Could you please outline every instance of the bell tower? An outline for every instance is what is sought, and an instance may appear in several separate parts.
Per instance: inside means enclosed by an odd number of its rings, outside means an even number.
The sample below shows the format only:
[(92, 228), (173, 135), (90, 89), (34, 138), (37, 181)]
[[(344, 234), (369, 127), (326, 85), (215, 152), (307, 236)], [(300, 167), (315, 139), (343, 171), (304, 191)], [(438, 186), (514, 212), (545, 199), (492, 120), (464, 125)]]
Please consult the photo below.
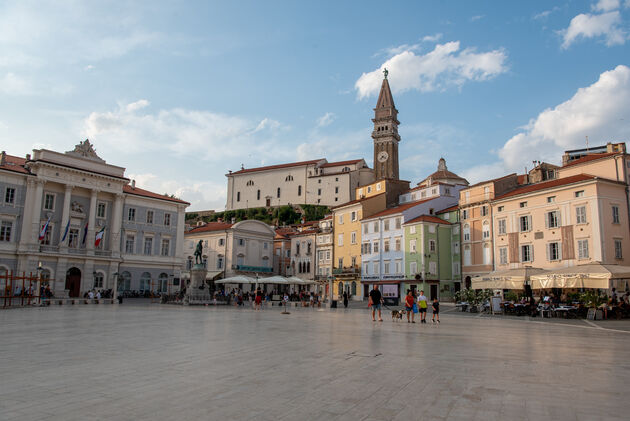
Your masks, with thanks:
[(400, 139), (398, 128), (399, 122), (397, 118), (398, 111), (395, 107), (388, 80), (388, 70), (384, 69), (384, 77), (376, 106), (374, 110), (375, 114), (373, 121), (374, 127), (372, 134), (374, 145), (374, 167), (376, 180), (386, 179), (399, 180), (399, 172), (398, 145)]

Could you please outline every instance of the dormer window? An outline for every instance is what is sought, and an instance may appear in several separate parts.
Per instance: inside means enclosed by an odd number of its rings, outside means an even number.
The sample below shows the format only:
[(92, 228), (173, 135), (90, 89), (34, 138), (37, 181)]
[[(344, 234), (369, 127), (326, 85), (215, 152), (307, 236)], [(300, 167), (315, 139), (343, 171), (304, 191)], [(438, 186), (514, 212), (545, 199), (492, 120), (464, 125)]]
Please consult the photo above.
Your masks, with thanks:
[(286, 182), (293, 181), (293, 177), (292, 175), (288, 175), (285, 179)]
[(348, 167), (344, 167), (342, 170), (342, 172), (349, 172), (350, 170), (350, 168)]

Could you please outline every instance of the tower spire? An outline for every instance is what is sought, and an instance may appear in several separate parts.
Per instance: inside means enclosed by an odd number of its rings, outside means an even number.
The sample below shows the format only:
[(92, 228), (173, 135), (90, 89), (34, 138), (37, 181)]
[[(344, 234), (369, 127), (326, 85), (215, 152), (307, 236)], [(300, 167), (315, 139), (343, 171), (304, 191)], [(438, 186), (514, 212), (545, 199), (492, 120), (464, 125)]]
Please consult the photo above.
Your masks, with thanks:
[(376, 179), (399, 179), (398, 152), (398, 143), (400, 139), (398, 132), (398, 126), (400, 123), (397, 118), (398, 111), (395, 107), (393, 98), (387, 77), (389, 72), (385, 68), (383, 71), (384, 77), (377, 102), (373, 121), (374, 125), (372, 136), (374, 143), (374, 166)]

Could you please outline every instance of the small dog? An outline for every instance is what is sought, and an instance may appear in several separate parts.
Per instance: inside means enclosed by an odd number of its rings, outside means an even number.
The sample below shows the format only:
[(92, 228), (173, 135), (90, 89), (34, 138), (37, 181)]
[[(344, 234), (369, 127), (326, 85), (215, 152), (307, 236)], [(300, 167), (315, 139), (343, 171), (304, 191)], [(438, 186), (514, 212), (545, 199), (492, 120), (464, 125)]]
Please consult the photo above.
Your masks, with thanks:
[(392, 321), (399, 321), (403, 319), (403, 315), (407, 314), (405, 310), (393, 310), (392, 313)]

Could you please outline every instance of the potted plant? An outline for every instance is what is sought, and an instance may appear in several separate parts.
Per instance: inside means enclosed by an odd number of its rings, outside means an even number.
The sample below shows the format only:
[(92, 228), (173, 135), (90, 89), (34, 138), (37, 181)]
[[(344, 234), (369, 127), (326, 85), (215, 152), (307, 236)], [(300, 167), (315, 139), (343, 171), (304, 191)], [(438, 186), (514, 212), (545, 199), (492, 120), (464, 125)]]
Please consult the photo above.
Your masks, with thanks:
[(606, 301), (606, 297), (601, 296), (598, 292), (594, 291), (586, 291), (580, 295), (580, 300), (587, 308), (591, 309), (595, 309), (595, 320), (602, 319), (602, 310), (598, 308)]

